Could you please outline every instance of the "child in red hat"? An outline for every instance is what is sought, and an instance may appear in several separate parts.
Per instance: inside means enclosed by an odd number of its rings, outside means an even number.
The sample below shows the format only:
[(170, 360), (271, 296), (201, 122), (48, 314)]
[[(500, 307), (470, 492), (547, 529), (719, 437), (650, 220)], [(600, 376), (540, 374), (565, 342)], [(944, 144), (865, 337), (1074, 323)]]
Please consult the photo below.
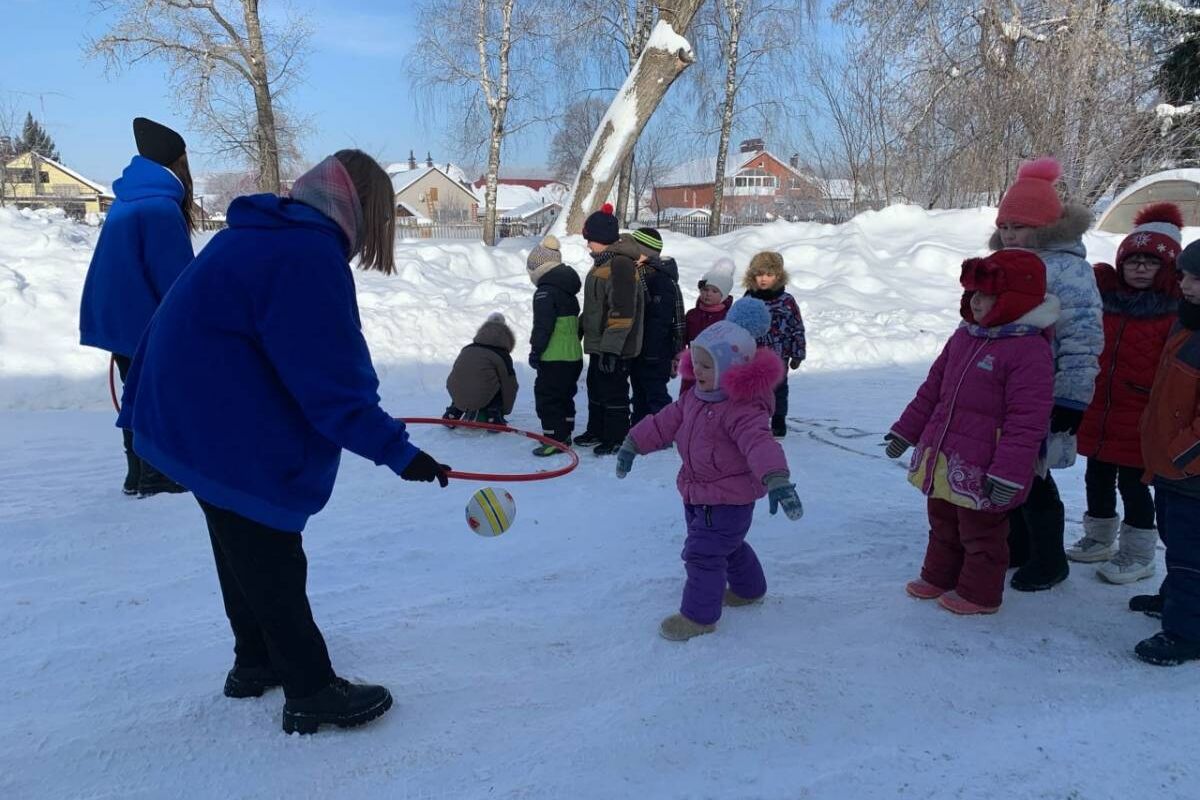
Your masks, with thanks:
[(950, 338), (923, 385), (885, 438), (888, 457), (897, 458), (915, 444), (908, 479), (928, 497), (929, 541), (920, 578), (906, 585), (907, 594), (920, 599), (937, 599), (943, 607), (957, 614), (995, 613), (1000, 607), (1008, 561), (1008, 515), (1028, 494), (1042, 442), (1047, 435), (1053, 399), (1053, 359), (1047, 331), (1057, 322), (1060, 306), (1056, 297), (1046, 294), (1046, 273), (1040, 257), (1028, 250), (1009, 249), (963, 262), (960, 282), (964, 289), (960, 308), (965, 322)]
[[(1152, 490), (1141, 481), (1145, 465), (1141, 450), (1139, 423), (1148, 402), (1158, 362), (1177, 314), (1180, 292), (1176, 261), (1181, 249), (1182, 215), (1177, 205), (1157, 202), (1140, 210), (1133, 230), (1120, 244), (1114, 266), (1099, 263), (1094, 270), (1104, 305), (1105, 344), (1092, 403), (1085, 414), (1079, 433), (1079, 452), (1086, 456), (1087, 512), (1084, 517), (1084, 534), (1066, 553), (1071, 560), (1086, 563), (1103, 562), (1096, 574), (1110, 583), (1125, 584), (1151, 577), (1155, 572), (1154, 557), (1158, 539)], [(1117, 489), (1124, 504), (1123, 519), (1117, 515)], [(1112, 544), (1120, 542), (1115, 553)]]

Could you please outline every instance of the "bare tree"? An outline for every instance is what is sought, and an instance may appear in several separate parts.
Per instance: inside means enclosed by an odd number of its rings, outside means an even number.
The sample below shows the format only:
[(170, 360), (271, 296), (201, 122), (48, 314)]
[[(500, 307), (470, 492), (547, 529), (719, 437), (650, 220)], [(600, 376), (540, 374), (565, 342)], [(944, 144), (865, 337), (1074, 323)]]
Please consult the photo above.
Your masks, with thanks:
[(12, 179), (8, 165), (18, 154), (20, 137), (19, 116), (15, 99), (7, 94), (0, 95), (0, 207), (7, 205), (7, 197), (15, 183)]
[(239, 154), (256, 167), (258, 188), (265, 192), (280, 192), (280, 153), (293, 144), (301, 126), (280, 104), (301, 76), (304, 52), (311, 34), (304, 20), (293, 16), (277, 27), (263, 22), (259, 12), (259, 0), (93, 0), (98, 12), (117, 14), (107, 34), (88, 42), (88, 56), (103, 58), (109, 70), (119, 70), (152, 58), (167, 62), (176, 99), (191, 114), (193, 122), (216, 142), (220, 152)]
[(584, 218), (594, 207), (598, 199), (608, 195), (625, 161), (633, 150), (642, 130), (674, 81), (695, 59), (691, 44), (679, 33), (687, 31), (703, 0), (657, 0), (659, 20), (654, 27), (636, 64), (615, 96), (596, 130), (572, 188), (572, 192), (551, 230), (558, 234), (581, 229)]
[(595, 96), (570, 103), (567, 107), (560, 126), (551, 139), (548, 161), (552, 173), (556, 178), (565, 182), (571, 180), (575, 176), (595, 130), (608, 107), (608, 101)]
[(653, 195), (654, 190), (664, 179), (672, 164), (674, 128), (672, 124), (659, 121), (662, 117), (654, 117), (639, 137), (635, 152), (631, 174), (631, 194), (633, 205), (631, 218), (635, 220), (640, 217), (642, 198), (649, 194)]
[(486, 150), (483, 238), (486, 244), (496, 244), (496, 198), (502, 151), (505, 141), (522, 129), (545, 120), (537, 114), (537, 99), (541, 92), (539, 69), (543, 63), (539, 46), (548, 36), (551, 17), (547, 0), (422, 0), (419, 16), (420, 39), (409, 60), (409, 74), (416, 85), (446, 101), (454, 108), (451, 124), (470, 134), (483, 133), (479, 142)]

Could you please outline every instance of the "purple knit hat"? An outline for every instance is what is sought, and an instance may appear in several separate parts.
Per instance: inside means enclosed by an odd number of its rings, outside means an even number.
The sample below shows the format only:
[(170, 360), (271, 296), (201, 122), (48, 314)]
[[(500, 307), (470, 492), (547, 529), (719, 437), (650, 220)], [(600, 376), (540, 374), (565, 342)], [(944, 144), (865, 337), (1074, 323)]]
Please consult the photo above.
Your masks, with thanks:
[(347, 237), (349, 256), (360, 251), (363, 225), (363, 214), (360, 200), (351, 177), (343, 164), (334, 156), (329, 156), (296, 180), (290, 193), (291, 198), (314, 208), (333, 220)]

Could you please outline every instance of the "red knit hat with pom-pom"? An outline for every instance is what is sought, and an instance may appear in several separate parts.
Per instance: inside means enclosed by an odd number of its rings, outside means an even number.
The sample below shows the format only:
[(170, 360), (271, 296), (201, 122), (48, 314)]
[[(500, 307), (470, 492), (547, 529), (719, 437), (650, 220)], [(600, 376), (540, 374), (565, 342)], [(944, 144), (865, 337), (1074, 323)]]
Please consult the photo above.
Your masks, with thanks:
[(1181, 249), (1181, 230), (1183, 223), (1181, 211), (1175, 204), (1167, 202), (1158, 202), (1147, 206), (1140, 210), (1134, 220), (1135, 227), (1122, 241), (1118, 249), (1115, 261), (1119, 272), (1126, 257), (1135, 254), (1145, 254), (1159, 259), (1166, 271), (1174, 270), (1176, 259)]
[(1047, 226), (1059, 220), (1064, 211), (1054, 183), (1061, 177), (1061, 164), (1052, 157), (1043, 157), (1021, 165), (1015, 181), (1004, 194), (999, 207), (996, 224), (1015, 224), (1037, 227)]

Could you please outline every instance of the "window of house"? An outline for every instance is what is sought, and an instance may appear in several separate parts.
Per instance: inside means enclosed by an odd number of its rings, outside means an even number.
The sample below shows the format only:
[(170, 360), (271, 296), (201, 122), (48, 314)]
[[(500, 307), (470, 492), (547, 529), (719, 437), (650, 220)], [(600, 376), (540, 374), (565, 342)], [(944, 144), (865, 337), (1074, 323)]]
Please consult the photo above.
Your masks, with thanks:
[(427, 200), (430, 202), (438, 202), (438, 191), (437, 187), (432, 187), (427, 190)]

